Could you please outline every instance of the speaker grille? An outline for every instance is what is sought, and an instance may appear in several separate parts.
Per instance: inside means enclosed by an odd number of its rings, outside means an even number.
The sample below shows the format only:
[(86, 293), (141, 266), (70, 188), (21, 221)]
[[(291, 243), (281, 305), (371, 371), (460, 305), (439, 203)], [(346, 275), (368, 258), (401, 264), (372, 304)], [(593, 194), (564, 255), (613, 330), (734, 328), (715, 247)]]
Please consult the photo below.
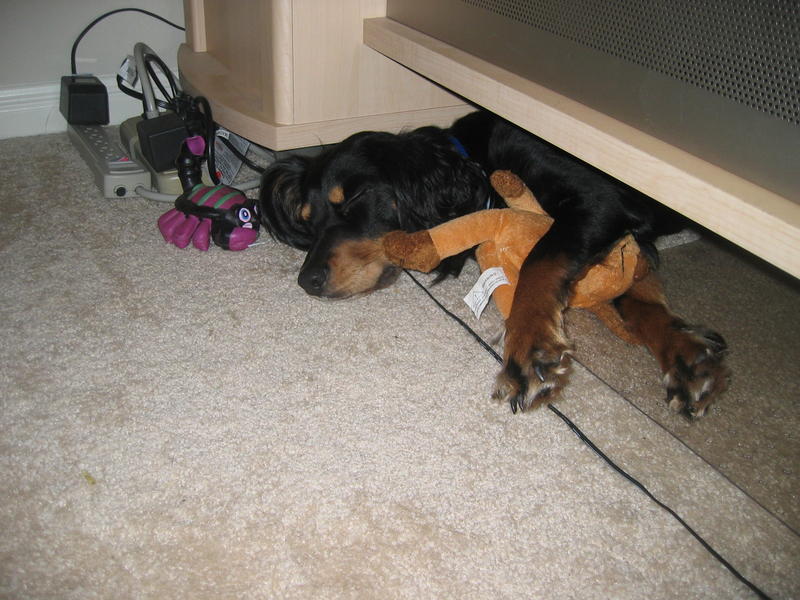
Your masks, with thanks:
[(576, 0), (566, 3), (561, 0), (461, 0), (466, 4), (478, 7), (694, 85), (796, 125), (800, 123), (800, 7), (797, 0), (682, 0), (667, 2), (656, 0)]

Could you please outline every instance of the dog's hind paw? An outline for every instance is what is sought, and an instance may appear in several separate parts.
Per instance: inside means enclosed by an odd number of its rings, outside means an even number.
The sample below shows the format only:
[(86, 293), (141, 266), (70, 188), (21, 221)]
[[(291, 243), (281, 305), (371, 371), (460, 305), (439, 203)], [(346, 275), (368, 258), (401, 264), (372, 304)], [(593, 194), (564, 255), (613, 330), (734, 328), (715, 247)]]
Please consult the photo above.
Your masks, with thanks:
[(727, 389), (730, 373), (723, 361), (727, 346), (723, 338), (715, 332), (691, 326), (682, 326), (679, 332), (681, 343), (675, 346), (675, 353), (669, 361), (670, 366), (664, 371), (664, 382), (667, 392), (667, 401), (670, 409), (691, 419), (695, 419), (704, 416), (710, 404)]
[(567, 381), (571, 363), (571, 351), (565, 348), (556, 353), (547, 353), (539, 349), (532, 353), (531, 360), (522, 366), (512, 358), (507, 360), (502, 370), (497, 376), (492, 396), (494, 400), (503, 403), (508, 402), (513, 413), (535, 408), (556, 398)]

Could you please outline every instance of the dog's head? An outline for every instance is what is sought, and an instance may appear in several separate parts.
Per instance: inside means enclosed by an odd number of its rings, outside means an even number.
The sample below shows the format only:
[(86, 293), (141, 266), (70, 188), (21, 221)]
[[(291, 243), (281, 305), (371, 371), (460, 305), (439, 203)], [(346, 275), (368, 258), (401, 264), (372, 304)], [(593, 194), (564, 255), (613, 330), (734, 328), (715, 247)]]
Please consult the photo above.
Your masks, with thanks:
[[(332, 298), (346, 298), (386, 287), (396, 280), (400, 270), (383, 255), (381, 237), (392, 230), (415, 231), (428, 228), (482, 208), (489, 191), (480, 167), (458, 154), (445, 132), (437, 128), (425, 128), (397, 135), (369, 131), (357, 134), (313, 158), (295, 156), (275, 162), (263, 176), (260, 198), (262, 219), (267, 230), (278, 240), (308, 251), (297, 282), (311, 295)], [(443, 264), (443, 271), (458, 271), (463, 258)]]

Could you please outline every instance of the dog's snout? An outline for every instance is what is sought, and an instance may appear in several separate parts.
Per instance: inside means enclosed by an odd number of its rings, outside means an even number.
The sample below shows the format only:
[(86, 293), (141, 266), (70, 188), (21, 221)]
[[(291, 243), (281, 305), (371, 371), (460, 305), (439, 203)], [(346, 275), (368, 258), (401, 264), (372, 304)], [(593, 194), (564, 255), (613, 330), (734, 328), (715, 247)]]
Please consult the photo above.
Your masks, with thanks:
[(327, 267), (312, 267), (302, 269), (298, 277), (298, 283), (309, 295), (321, 295), (325, 287), (328, 276), (328, 271)]

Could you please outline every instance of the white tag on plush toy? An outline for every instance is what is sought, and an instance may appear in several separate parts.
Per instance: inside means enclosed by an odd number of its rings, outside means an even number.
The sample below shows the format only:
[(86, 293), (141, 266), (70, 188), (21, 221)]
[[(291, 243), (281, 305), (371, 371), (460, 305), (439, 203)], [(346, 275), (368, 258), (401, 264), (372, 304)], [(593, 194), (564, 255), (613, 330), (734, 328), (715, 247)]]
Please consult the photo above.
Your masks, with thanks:
[(483, 272), (474, 286), (464, 298), (465, 303), (469, 306), (477, 318), (479, 319), (490, 298), (494, 290), (501, 285), (510, 285), (510, 283), (501, 267), (492, 267)]

